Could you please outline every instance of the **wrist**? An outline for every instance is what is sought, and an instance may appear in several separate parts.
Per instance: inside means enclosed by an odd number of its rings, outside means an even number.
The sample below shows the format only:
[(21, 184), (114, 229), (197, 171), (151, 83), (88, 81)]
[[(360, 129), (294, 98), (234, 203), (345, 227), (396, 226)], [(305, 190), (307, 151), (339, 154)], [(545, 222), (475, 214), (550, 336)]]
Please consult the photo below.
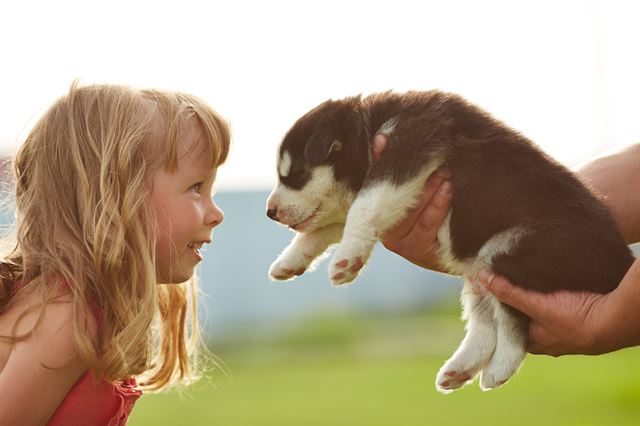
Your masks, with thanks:
[(594, 334), (597, 346), (601, 349), (601, 354), (621, 349), (640, 345), (640, 311), (636, 308), (640, 302), (640, 258), (630, 268), (618, 288), (601, 298), (600, 308), (595, 319), (596, 328)]
[(593, 325), (591, 332), (592, 341), (590, 343), (590, 352), (594, 355), (605, 354), (620, 349), (625, 346), (621, 341), (623, 333), (616, 325), (617, 321), (615, 312), (618, 304), (617, 297), (615, 291), (603, 296), (599, 300), (599, 309), (594, 310), (591, 321)]

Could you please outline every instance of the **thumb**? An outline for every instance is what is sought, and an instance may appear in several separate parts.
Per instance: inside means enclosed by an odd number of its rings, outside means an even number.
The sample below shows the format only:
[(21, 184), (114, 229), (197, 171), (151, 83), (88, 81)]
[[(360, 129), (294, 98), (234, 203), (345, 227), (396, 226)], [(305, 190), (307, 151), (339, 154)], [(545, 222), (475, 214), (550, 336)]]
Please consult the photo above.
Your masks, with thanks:
[(372, 142), (372, 155), (374, 162), (378, 160), (383, 152), (387, 142), (387, 136), (379, 133), (380, 134), (376, 134)]
[(536, 307), (534, 294), (530, 291), (521, 287), (514, 285), (504, 278), (485, 271), (478, 273), (478, 278), (481, 284), (490, 292), (494, 295), (502, 302), (520, 311), (530, 317), (534, 316), (537, 311)]

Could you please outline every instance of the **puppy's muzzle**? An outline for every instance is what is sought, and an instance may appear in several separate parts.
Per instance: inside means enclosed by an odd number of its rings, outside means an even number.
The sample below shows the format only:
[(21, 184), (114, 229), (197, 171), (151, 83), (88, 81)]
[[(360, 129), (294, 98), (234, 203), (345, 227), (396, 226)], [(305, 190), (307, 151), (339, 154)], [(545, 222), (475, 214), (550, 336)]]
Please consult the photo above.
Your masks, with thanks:
[(275, 221), (278, 221), (277, 215), (277, 211), (278, 211), (277, 207), (275, 207), (267, 209), (267, 213), (266, 213), (269, 218)]

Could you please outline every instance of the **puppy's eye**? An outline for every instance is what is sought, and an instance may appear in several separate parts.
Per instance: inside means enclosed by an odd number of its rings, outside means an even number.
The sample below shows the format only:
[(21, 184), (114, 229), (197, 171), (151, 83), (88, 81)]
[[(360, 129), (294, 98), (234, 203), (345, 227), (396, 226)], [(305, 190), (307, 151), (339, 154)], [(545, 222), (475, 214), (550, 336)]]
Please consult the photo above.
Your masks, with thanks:
[(282, 179), (296, 179), (302, 177), (304, 173), (305, 172), (303, 167), (295, 166), (294, 166), (290, 168), (290, 169), (286, 171), (286, 174), (282, 174), (280, 175)]
[(289, 177), (292, 178), (300, 177), (303, 173), (303, 169), (299, 168), (292, 168), (289, 174)]

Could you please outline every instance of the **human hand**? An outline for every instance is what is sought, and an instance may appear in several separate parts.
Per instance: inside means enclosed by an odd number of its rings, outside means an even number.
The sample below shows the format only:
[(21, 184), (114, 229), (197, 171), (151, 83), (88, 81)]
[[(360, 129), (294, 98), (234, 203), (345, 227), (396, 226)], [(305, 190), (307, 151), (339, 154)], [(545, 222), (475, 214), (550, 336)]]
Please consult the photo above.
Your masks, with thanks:
[(514, 285), (504, 278), (482, 271), (478, 276), (478, 281), (502, 302), (522, 312), (530, 318), (529, 329), (529, 344), (526, 350), (533, 354), (540, 354), (556, 356), (574, 354), (597, 355), (613, 351), (625, 347), (609, 329), (610, 327), (617, 328), (610, 320), (614, 302), (614, 292), (606, 294), (562, 290), (550, 293), (543, 293)]
[[(410, 211), (405, 219), (395, 227), (384, 234), (381, 241), (387, 249), (400, 255), (418, 266), (434, 270), (443, 270), (438, 261), (437, 250), (437, 232), (444, 220), (448, 212), (452, 194), (451, 183), (447, 180), (452, 176), (448, 170), (441, 169), (431, 175), (427, 180), (419, 203)], [(388, 139), (385, 135), (379, 134), (374, 137), (372, 145), (372, 153), (374, 161), (378, 159)]]

